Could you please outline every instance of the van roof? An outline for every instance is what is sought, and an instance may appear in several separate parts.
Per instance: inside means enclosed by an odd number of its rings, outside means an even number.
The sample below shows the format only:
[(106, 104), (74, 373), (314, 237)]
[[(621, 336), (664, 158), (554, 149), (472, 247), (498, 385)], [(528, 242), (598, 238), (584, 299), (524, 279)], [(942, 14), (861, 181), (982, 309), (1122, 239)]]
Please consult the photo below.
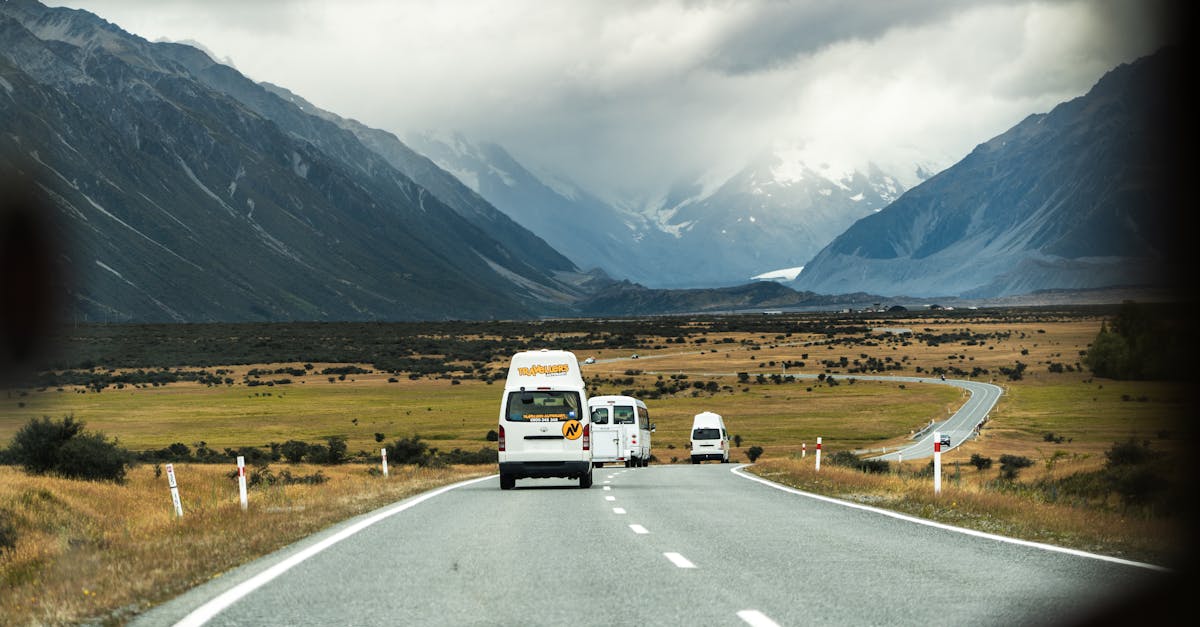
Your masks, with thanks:
[(524, 351), (516, 353), (511, 357), (506, 383), (506, 390), (516, 390), (522, 388), (533, 390), (543, 387), (558, 389), (584, 389), (584, 384), (576, 356), (571, 351), (542, 349), (534, 351)]
[(638, 406), (645, 407), (645, 403), (639, 399), (630, 396), (620, 395), (606, 395), (602, 396), (594, 396), (589, 398), (588, 402), (589, 406), (621, 403), (626, 404), (633, 404)]
[(723, 425), (723, 420), (722, 416), (713, 412), (702, 412), (694, 416), (693, 427), (697, 425), (708, 425), (719, 424)]

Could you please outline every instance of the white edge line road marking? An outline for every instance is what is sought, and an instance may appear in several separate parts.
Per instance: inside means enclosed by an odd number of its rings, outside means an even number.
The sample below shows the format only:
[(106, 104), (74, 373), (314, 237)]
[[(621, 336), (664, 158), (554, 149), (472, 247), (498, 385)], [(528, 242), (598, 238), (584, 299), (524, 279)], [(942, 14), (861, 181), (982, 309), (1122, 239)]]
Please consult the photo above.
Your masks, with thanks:
[(606, 486), (608, 485), (602, 487), (603, 490), (607, 491), (611, 490), (611, 486)]
[(612, 510), (614, 514), (626, 514), (626, 510), (622, 508), (618, 507), (613, 507)]
[(1170, 569), (1156, 565), (1086, 552), (1073, 549), (1018, 539), (945, 524), (906, 515), (891, 511), (806, 492), (766, 480), (740, 471), (751, 464), (744, 464), (730, 469), (733, 474), (789, 493), (835, 504), (883, 515), (897, 519), (945, 530), (1007, 543), (1104, 561), (1162, 572), (1174, 572)]
[(737, 616), (745, 622), (753, 627), (779, 627), (777, 623), (762, 613), (756, 610), (744, 610), (737, 612)]
[(634, 533), (639, 534), (649, 534), (648, 530), (643, 526), (639, 524), (630, 524), (629, 527)]
[(194, 627), (203, 625), (229, 606), (311, 557), (374, 524), (448, 491), (474, 483), (493, 479), (498, 475), (490, 475), (449, 485), (420, 495), (365, 519), (295, 554), (219, 595), (194, 610), (177, 623), (175, 627)]
[(694, 564), (680, 554), (675, 552), (664, 552), (663, 555), (678, 567), (681, 568), (697, 568)]

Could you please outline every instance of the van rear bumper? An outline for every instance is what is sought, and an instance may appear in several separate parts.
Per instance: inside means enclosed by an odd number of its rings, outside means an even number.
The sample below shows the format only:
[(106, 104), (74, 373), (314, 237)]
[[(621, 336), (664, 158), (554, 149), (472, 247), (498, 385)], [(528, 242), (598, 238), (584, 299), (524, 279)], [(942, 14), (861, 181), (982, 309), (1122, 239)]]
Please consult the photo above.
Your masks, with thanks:
[(700, 461), (713, 460), (722, 460), (726, 457), (722, 451), (718, 453), (694, 453), (691, 455), (691, 459)]
[(526, 478), (549, 478), (553, 477), (576, 478), (588, 474), (593, 463), (589, 460), (574, 460), (570, 461), (528, 461), (502, 462), (498, 465), (501, 476), (510, 476), (515, 479)]

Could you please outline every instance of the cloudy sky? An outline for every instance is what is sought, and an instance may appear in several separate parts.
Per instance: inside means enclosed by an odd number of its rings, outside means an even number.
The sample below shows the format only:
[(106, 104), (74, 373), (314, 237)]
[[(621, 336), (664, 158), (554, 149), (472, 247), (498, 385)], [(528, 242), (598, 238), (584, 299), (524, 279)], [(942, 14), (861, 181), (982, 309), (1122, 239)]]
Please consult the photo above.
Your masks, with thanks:
[(1156, 0), (1010, 1), (926, 0), (579, 0), (349, 0), (48, 0), (49, 4), (83, 8), (149, 40), (195, 41), (254, 79), (286, 86), (320, 107), (400, 135), (424, 130), (459, 131), (474, 140), (497, 141), (531, 166), (560, 172), (605, 196), (650, 196), (679, 178), (730, 171), (767, 150), (781, 149), (842, 168), (873, 161), (903, 176), (918, 162), (944, 167), (1027, 116), (1084, 93), (1109, 69), (1152, 52), (1162, 44)]

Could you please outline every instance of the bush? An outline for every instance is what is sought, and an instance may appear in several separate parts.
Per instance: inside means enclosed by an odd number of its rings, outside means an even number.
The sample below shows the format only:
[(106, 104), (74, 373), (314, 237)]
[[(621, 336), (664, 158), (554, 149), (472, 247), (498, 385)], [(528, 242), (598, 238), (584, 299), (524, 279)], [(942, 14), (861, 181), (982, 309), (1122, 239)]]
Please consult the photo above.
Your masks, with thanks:
[(1006, 479), (1015, 479), (1021, 469), (1029, 467), (1033, 465), (1033, 461), (1027, 457), (1004, 454), (999, 457), (1001, 468), (1001, 476)]
[(751, 463), (755, 462), (758, 458), (762, 455), (763, 451), (762, 447), (758, 446), (750, 446), (746, 453), (748, 458)]
[(75, 479), (122, 482), (131, 459), (130, 453), (124, 449), (117, 446), (115, 442), (109, 442), (103, 433), (82, 433), (65, 442), (59, 451), (60, 459), (55, 471), (64, 477)]
[(490, 442), (494, 442), (498, 441), (498, 433), (494, 430), (489, 430), (485, 436), (485, 440)]
[(9, 449), (9, 456), (13, 462), (22, 466), (26, 472), (37, 474), (56, 473), (66, 478), (94, 480), (123, 481), (126, 468), (132, 462), (132, 455), (114, 442), (109, 442), (101, 432), (89, 433), (84, 431), (84, 423), (69, 416), (57, 422), (45, 416), (40, 419), (32, 419), (15, 435)]
[(991, 468), (993, 462), (992, 458), (982, 456), (977, 453), (973, 453), (970, 459), (970, 463), (980, 471)]
[(325, 438), (327, 445), (327, 458), (326, 463), (333, 464), (340, 464), (345, 462), (348, 448), (347, 447), (346, 437), (342, 436), (329, 436)]
[(428, 444), (420, 440), (420, 435), (415, 435), (410, 438), (402, 438), (395, 440), (389, 448), (389, 459), (398, 464), (407, 464), (428, 465), (433, 457)]
[(304, 442), (296, 440), (290, 440), (280, 445), (280, 452), (287, 461), (293, 463), (300, 463), (309, 452), (309, 445)]
[(864, 460), (850, 451), (839, 451), (830, 458), (830, 462), (837, 465), (849, 467), (867, 473), (874, 473), (879, 474), (888, 472), (890, 468), (889, 462), (882, 460)]
[(1106, 467), (1111, 468), (1141, 464), (1152, 458), (1148, 443), (1137, 444), (1132, 437), (1125, 442), (1118, 442), (1105, 452), (1107, 460)]
[(60, 449), (68, 441), (83, 431), (84, 423), (76, 421), (72, 416), (67, 416), (61, 421), (55, 421), (44, 415), (41, 419), (32, 419), (16, 433), (9, 448), (9, 454), (13, 463), (21, 465), (26, 472), (37, 474), (45, 474), (53, 470), (58, 462)]

